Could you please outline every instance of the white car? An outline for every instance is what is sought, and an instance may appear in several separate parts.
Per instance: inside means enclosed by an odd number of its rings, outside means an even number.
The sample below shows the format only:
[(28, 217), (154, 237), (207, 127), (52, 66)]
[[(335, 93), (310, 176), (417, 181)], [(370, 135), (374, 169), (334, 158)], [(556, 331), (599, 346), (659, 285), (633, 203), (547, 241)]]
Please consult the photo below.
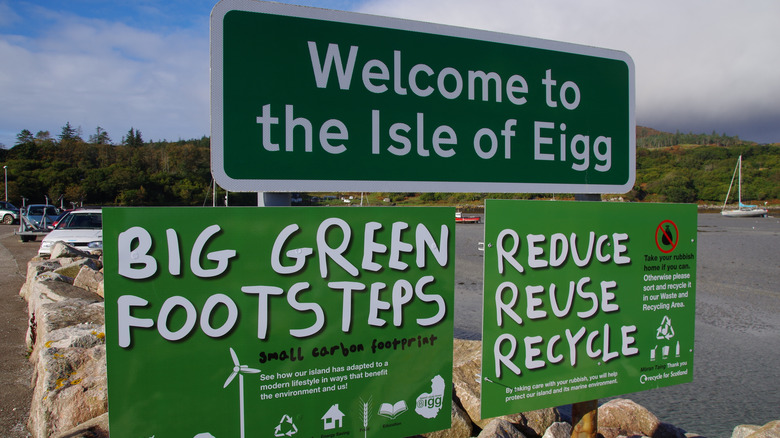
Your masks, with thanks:
[(9, 202), (4, 201), (0, 201), (0, 221), (4, 224), (11, 224), (16, 223), (19, 219), (19, 209)]
[(86, 209), (72, 211), (68, 213), (61, 219), (56, 228), (43, 238), (38, 254), (40, 256), (46, 256), (51, 255), (51, 250), (56, 242), (61, 241), (82, 250), (102, 249), (102, 211), (99, 209)]

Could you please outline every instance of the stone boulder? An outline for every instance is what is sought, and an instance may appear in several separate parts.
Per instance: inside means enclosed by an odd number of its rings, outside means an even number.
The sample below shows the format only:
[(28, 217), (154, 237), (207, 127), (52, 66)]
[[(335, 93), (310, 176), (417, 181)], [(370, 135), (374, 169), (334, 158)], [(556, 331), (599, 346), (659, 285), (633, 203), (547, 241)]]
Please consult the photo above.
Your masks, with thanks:
[(453, 368), (458, 367), (463, 364), (476, 361), (481, 363), (481, 353), (482, 345), (481, 341), (455, 339), (453, 347)]
[(758, 430), (761, 427), (757, 425), (738, 425), (733, 430), (731, 438), (746, 438), (750, 435)]
[(108, 413), (105, 413), (97, 417), (87, 421), (73, 428), (55, 436), (52, 438), (109, 438), (108, 417)]
[[(102, 263), (96, 259), (88, 258), (81, 258), (65, 263), (59, 268), (54, 271), (56, 273), (70, 278), (75, 279), (80, 272), (85, 267), (95, 271), (99, 271), (102, 267)], [(73, 283), (72, 279), (71, 283)]]
[(477, 437), (480, 438), (526, 438), (523, 434), (515, 428), (513, 424), (506, 420), (501, 418), (495, 418), (490, 421)]
[(598, 432), (605, 438), (616, 438), (620, 436), (631, 436), (636, 435), (657, 438), (685, 438), (685, 432), (671, 425), (662, 422), (652, 413), (640, 405), (628, 399), (614, 399), (604, 404), (598, 408)]
[(471, 420), (464, 410), (453, 400), (451, 416), (451, 428), (422, 435), (427, 438), (467, 438), (472, 437), (473, 429), (473, 424)]
[(480, 390), (481, 360), (478, 354), (467, 360), (462, 358), (457, 361), (453, 368), (453, 387), (457, 398), (473, 422), (482, 429), (487, 425), (488, 421), (482, 419), (480, 415)]
[(751, 425), (742, 425), (735, 427), (732, 438), (780, 438), (780, 420), (776, 420), (768, 423), (763, 426)]
[(29, 296), (31, 292), (31, 289), (40, 275), (45, 274), (49, 274), (63, 265), (57, 260), (34, 260), (28, 263), (26, 275), (26, 281), (21, 288), (19, 293), (22, 298), (29, 301)]
[(512, 422), (527, 437), (542, 437), (552, 425), (561, 422), (561, 416), (557, 408), (547, 408), (533, 411), (529, 411), (518, 414), (519, 418)]
[[(58, 320), (65, 319), (78, 324), (80, 310), (78, 304), (87, 304), (101, 301), (100, 297), (95, 294), (65, 282), (48, 280), (43, 281), (35, 280), (28, 288), (29, 292), (27, 297), (29, 325), (26, 340), (28, 348), (34, 351), (38, 348), (37, 344), (40, 338), (39, 331), (47, 331), (48, 327), (39, 327), (39, 321), (47, 319), (46, 311), (45, 305), (73, 300), (77, 301), (73, 305), (63, 304), (64, 308), (72, 308), (71, 316), (63, 315), (51, 316)], [(55, 324), (61, 328), (67, 323), (60, 321)], [(39, 278), (48, 278), (41, 274)]]
[(29, 308), (35, 309), (46, 303), (57, 302), (69, 299), (78, 298), (100, 300), (95, 294), (80, 288), (72, 286), (71, 282), (60, 280), (63, 277), (52, 273), (43, 273), (38, 276), (36, 280), (28, 287), (28, 294), (27, 298)]
[(50, 255), (50, 259), (71, 258), (98, 258), (100, 254), (95, 254), (91, 252), (81, 250), (70, 245), (60, 241), (55, 243), (52, 248)]
[(104, 327), (90, 324), (82, 324), (76, 327), (68, 327), (51, 332), (44, 341), (45, 347), (39, 353), (34, 372), (34, 388), (28, 428), (35, 437), (49, 437), (73, 428), (82, 423), (107, 412), (107, 395)]
[(47, 260), (36, 258), (28, 264), (27, 279), (19, 293), (28, 303), (29, 326), (27, 336), (27, 344), (31, 351), (30, 360), (33, 364), (33, 395), (27, 427), (33, 437), (107, 437), (107, 405), (104, 304), (101, 293), (99, 270), (103, 268), (99, 256), (64, 250), (58, 253), (59, 257)]
[(548, 427), (544, 434), (542, 438), (567, 438), (571, 437), (572, 429), (572, 425), (568, 423), (562, 422), (555, 422)]
[[(485, 428), (489, 424), (491, 419), (481, 419), (481, 388), (480, 384), (481, 368), (481, 341), (462, 341), (456, 340), (454, 349), (453, 374), (453, 385), (456, 397), (468, 414), (474, 424), (481, 428)], [(515, 428), (528, 437), (534, 438), (542, 436), (548, 427), (553, 423), (561, 420), (559, 412), (553, 408), (515, 414), (499, 417), (513, 424)]]
[(102, 298), (104, 297), (104, 277), (101, 271), (85, 265), (81, 267), (78, 273), (74, 279), (74, 286), (81, 288), (96, 294)]
[(51, 342), (49, 334), (57, 330), (82, 324), (87, 324), (93, 327), (101, 327), (105, 324), (104, 309), (104, 303), (100, 301), (77, 298), (42, 305), (36, 313), (35, 338), (45, 342), (35, 342), (30, 345), (32, 349), (30, 360), (35, 362), (40, 349), (48, 347), (47, 343)]

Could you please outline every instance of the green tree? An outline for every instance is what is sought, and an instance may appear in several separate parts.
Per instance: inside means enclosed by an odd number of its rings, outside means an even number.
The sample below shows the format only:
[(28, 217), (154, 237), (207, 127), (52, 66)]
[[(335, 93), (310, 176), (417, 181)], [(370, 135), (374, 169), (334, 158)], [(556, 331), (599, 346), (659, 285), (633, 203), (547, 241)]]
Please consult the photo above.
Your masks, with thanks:
[(34, 141), (34, 137), (32, 133), (28, 130), (27, 129), (23, 129), (18, 135), (17, 133), (17, 138), (16, 145), (28, 144), (32, 144)]
[(35, 160), (39, 159), (39, 154), (38, 147), (33, 139), (26, 135), (31, 133), (26, 130), (22, 130), (17, 136), (17, 142), (10, 153), (13, 158), (28, 160)]
[(66, 122), (66, 125), (62, 127), (61, 133), (59, 136), (60, 143), (64, 143), (72, 141), (83, 141), (80, 136), (77, 129), (72, 127), (69, 122)]
[(35, 139), (36, 143), (40, 143), (49, 142), (53, 141), (53, 140), (49, 131), (38, 131), (35, 136)]
[(131, 127), (127, 135), (123, 139), (122, 143), (127, 146), (134, 147), (138, 147), (143, 146), (143, 142), (140, 130), (137, 130)]
[(99, 125), (96, 129), (96, 133), (90, 136), (89, 143), (100, 145), (107, 145), (111, 144), (111, 140), (107, 132), (102, 128)]

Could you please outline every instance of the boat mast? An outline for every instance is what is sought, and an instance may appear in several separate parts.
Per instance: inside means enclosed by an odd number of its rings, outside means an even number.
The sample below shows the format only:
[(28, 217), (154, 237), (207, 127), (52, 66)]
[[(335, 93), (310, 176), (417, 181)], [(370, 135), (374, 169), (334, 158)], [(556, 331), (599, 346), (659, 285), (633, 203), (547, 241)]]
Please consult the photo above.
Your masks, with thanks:
[(741, 183), (742, 179), (741, 170), (741, 165), (742, 157), (740, 154), (738, 162), (739, 171), (738, 190), (738, 200), (739, 198), (738, 204), (738, 208), (741, 209), (742, 208), (741, 195)]
[[(738, 171), (738, 169), (741, 169), (741, 155), (740, 155), (732, 177), (732, 179), (730, 183), (726, 198), (725, 198), (722, 210), (725, 210), (726, 205), (727, 205), (730, 194), (730, 191), (733, 185), (733, 183)], [(741, 170), (740, 172), (740, 193), (741, 191)], [(740, 196), (740, 202), (741, 200), (741, 194)]]

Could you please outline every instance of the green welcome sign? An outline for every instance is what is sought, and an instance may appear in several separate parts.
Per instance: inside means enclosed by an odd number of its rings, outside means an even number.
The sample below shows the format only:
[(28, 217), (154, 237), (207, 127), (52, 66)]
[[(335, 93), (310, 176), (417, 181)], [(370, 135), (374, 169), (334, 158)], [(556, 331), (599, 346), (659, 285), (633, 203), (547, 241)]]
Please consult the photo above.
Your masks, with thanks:
[(627, 53), (524, 37), (389, 18), (263, 2), (225, 0), (216, 5), (211, 16), (211, 75), (212, 167), (217, 183), (231, 191), (396, 191), (622, 193), (632, 189), (635, 173), (634, 65)]
[(483, 330), (482, 417), (486, 418), (629, 393), (693, 381), (697, 225), (695, 205), (519, 201), (491, 201), (486, 204)]
[(107, 355), (111, 437), (163, 437), (405, 437), (450, 428), (453, 333), (454, 241), (453, 208), (285, 208), (112, 208), (104, 209)]

